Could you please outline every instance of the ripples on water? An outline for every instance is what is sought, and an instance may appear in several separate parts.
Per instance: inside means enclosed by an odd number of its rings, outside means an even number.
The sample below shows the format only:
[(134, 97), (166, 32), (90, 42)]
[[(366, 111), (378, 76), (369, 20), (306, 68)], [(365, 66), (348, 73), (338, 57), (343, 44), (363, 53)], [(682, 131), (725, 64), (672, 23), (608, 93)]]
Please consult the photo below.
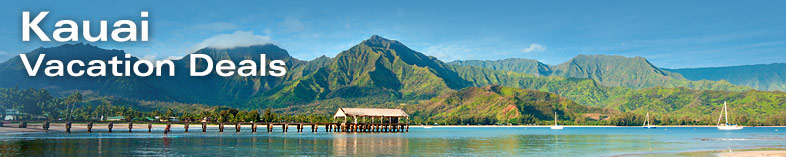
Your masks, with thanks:
[[(495, 127), (481, 128), (449, 128), (435, 127), (431, 129), (413, 128), (407, 133), (358, 133), (294, 132), (282, 133), (280, 129), (270, 133), (264, 132), (252, 133), (247, 128), (240, 133), (230, 132), (219, 133), (215, 130), (210, 130), (206, 133), (199, 132), (183, 133), (182, 129), (166, 135), (160, 130), (149, 133), (140, 130), (134, 133), (40, 133), (0, 135), (0, 155), (63, 155), (80, 156), (149, 155), (214, 155), (235, 156), (264, 155), (445, 155), (451, 156), (466, 155), (498, 155), (535, 156), (572, 155), (587, 156), (633, 154), (668, 153), (735, 149), (786, 148), (786, 134), (774, 130), (784, 128), (747, 128), (736, 131), (721, 131), (714, 128), (672, 128), (644, 129), (636, 127), (594, 128), (576, 128), (568, 127), (563, 130), (551, 130), (547, 128)], [(105, 130), (97, 130), (93, 132), (105, 132)]]

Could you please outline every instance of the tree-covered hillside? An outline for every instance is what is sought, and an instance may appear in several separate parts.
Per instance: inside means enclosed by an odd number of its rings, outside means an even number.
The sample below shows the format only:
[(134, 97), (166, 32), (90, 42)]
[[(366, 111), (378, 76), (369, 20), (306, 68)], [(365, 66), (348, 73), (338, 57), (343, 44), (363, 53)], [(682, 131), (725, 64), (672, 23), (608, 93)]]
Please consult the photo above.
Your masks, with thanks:
[(661, 86), (666, 87), (685, 87), (693, 89), (708, 90), (743, 91), (750, 88), (741, 86), (737, 86), (725, 81), (711, 81), (703, 80), (691, 81), (686, 79), (679, 74), (663, 70), (657, 67), (642, 57), (629, 58), (621, 56), (597, 55), (579, 55), (564, 63), (556, 65), (547, 65), (534, 60), (522, 59), (508, 59), (492, 61), (485, 61), (475, 60), (450, 62), (449, 64), (455, 65), (472, 66), (497, 70), (508, 71), (533, 75), (538, 76), (554, 76), (570, 78), (589, 78), (594, 80), (605, 86), (616, 87), (626, 87), (635, 89)]

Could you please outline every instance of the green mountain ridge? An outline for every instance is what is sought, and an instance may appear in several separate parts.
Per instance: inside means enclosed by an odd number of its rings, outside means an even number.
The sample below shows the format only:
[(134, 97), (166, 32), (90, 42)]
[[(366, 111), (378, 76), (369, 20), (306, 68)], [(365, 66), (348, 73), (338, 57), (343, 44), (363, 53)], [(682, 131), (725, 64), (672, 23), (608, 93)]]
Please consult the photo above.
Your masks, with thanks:
[(409, 48), (397, 41), (387, 39), (377, 36), (372, 37), (347, 50), (340, 53), (326, 66), (319, 69), (315, 72), (304, 77), (286, 84), (277, 91), (268, 94), (251, 102), (251, 104), (276, 104), (280, 106), (333, 98), (378, 97), (394, 100), (399, 99), (409, 100), (418, 99), (427, 99), (443, 93), (463, 88), (471, 84), (462, 79), (445, 64), (433, 57), (426, 56)]
[(709, 81), (705, 80), (691, 81), (686, 79), (680, 74), (662, 70), (651, 63), (642, 57), (637, 57), (631, 58), (620, 56), (598, 55), (579, 55), (566, 62), (556, 65), (547, 65), (535, 60), (523, 59), (508, 59), (492, 61), (482, 61), (478, 60), (462, 61), (455, 61), (447, 64), (458, 65), (473, 66), (498, 70), (522, 73), (538, 76), (551, 76), (581, 78), (589, 78), (594, 80), (605, 86), (609, 86), (614, 87), (619, 86), (637, 89), (660, 86), (669, 87), (684, 87), (695, 89), (727, 90), (736, 91), (748, 90), (745, 87), (739, 87), (725, 81)]
[(738, 66), (718, 67), (698, 68), (668, 69), (664, 70), (682, 74), (687, 79), (696, 81), (701, 80), (708, 80), (715, 81), (724, 80), (734, 84), (752, 87), (758, 90), (771, 91), (777, 90), (780, 91), (786, 91), (786, 63), (775, 63), (771, 64), (744, 65)]

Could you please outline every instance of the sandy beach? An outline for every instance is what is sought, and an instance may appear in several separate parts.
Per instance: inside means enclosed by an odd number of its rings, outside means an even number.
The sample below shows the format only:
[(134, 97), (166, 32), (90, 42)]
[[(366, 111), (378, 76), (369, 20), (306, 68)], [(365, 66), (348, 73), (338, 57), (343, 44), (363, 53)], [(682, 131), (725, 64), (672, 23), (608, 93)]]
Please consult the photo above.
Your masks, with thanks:
[(716, 155), (720, 157), (786, 157), (786, 151), (782, 150), (771, 150), (767, 151), (749, 151), (729, 152), (720, 153), (716, 154)]

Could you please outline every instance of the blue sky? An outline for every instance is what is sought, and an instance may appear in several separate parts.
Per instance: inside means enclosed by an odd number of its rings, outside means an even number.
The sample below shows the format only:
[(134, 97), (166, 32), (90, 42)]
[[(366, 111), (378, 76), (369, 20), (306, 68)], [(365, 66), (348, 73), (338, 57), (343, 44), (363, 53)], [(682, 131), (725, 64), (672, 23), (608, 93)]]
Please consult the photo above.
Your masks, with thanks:
[(58, 42), (21, 42), (21, 11), (30, 11), (32, 15), (47, 9), (51, 13), (41, 25), (47, 33), (51, 33), (55, 22), (62, 19), (99, 21), (108, 20), (110, 24), (119, 19), (139, 20), (139, 11), (150, 11), (150, 42), (105, 42), (90, 43), (104, 48), (121, 49), (141, 58), (162, 59), (173, 56), (178, 58), (199, 48), (209, 45), (222, 45), (227, 46), (270, 42), (286, 49), (296, 58), (308, 60), (324, 55), (332, 57), (374, 34), (401, 41), (413, 49), (446, 61), (475, 59), (490, 60), (509, 58), (523, 58), (536, 59), (548, 64), (560, 64), (579, 54), (601, 54), (645, 57), (659, 67), (674, 68), (721, 66), (786, 62), (786, 1), (737, 2), (733, 1), (652, 1), (525, 1), (390, 1), (380, 2), (358, 1), (236, 1), (228, 2), (206, 1), (134, 1), (122, 2), (100, 1), (73, 2), (55, 1), (48, 2), (14, 1), (0, 5), (0, 38), (0, 60), (6, 60), (20, 52), (63, 44)]

